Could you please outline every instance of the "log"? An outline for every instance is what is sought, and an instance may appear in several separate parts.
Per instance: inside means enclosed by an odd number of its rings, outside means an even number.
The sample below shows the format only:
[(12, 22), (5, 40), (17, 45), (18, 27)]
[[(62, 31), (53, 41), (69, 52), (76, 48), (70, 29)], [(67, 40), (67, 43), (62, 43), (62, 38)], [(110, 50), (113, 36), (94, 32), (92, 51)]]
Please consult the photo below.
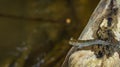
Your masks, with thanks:
[(102, 58), (98, 58), (100, 59), (96, 58), (96, 57), (93, 51), (87, 50), (80, 50), (82, 51), (77, 51), (70, 56), (69, 61), (69, 67), (120, 67), (120, 63), (118, 62), (120, 62), (119, 55), (117, 52), (115, 53), (114, 54), (111, 58), (110, 56), (107, 60), (107, 57), (105, 56)]
[[(119, 44), (120, 46), (119, 40), (120, 42), (120, 0), (101, 0), (97, 7), (93, 13), (87, 25), (78, 39), (79, 40), (85, 40), (98, 39), (106, 41), (110, 43), (108, 46), (106, 46), (103, 44), (102, 43), (102, 47), (97, 44), (93, 46), (91, 47), (93, 48), (88, 48), (92, 46), (79, 48), (75, 46), (72, 47), (68, 53), (64, 62), (62, 66), (63, 67), (120, 67), (120, 59), (119, 55), (120, 51)], [(110, 31), (108, 32), (105, 31)], [(73, 45), (75, 45), (74, 43)], [(82, 45), (81, 43), (80, 45)]]

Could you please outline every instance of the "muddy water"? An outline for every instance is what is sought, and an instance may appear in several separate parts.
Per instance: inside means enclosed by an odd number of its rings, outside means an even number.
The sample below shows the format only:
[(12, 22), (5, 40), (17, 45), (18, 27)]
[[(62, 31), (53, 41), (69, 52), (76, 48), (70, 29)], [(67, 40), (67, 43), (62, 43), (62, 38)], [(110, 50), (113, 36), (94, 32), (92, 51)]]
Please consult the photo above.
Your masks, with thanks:
[[(26, 0), (0, 0), (0, 67), (51, 67), (60, 67), (61, 63), (62, 63), (65, 56), (67, 52), (70, 47), (68, 44), (68, 40), (69, 40), (71, 36), (79, 36), (80, 33), (85, 25), (85, 23), (84, 23), (89, 16), (92, 12), (91, 8), (94, 9), (94, 8), (97, 3), (99, 1), (97, 0), (92, 1), (96, 4), (91, 5), (87, 5), (92, 2), (88, 0), (84, 1), (85, 0), (78, 0), (74, 1), (70, 0)], [(83, 12), (87, 13), (85, 14), (87, 15), (83, 15)]]

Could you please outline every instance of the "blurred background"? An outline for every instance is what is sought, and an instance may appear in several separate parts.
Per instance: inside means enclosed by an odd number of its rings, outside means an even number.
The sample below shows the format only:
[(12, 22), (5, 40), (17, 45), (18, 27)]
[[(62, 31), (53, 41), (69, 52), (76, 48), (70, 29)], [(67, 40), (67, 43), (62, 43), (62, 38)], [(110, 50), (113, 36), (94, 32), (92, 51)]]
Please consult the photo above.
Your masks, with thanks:
[(68, 42), (71, 37), (75, 38), (77, 39), (80, 35), (80, 34), (87, 23), (88, 20), (90, 16), (97, 4), (98, 4), (99, 0), (0, 0), (0, 67), (60, 67), (63, 62), (66, 55), (68, 51), (72, 46), (69, 45)]

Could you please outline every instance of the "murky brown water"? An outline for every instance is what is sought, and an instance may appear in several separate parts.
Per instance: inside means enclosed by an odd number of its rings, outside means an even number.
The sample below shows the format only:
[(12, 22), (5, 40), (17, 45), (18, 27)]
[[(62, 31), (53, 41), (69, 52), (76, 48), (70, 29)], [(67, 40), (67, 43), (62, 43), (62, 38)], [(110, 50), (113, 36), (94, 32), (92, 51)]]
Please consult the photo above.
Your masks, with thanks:
[[(90, 0), (83, 1), (85, 0), (78, 0), (74, 1), (70, 0), (26, 0), (0, 0), (0, 67), (60, 67), (61, 63), (62, 63), (67, 52), (70, 47), (68, 44), (68, 40), (73, 36), (77, 38), (85, 25), (89, 17), (92, 11), (95, 7), (96, 3), (97, 4), (98, 0), (94, 0), (93, 2), (89, 1)], [(94, 2), (95, 4), (92, 5), (90, 4)], [(84, 16), (83, 12), (87, 13)]]

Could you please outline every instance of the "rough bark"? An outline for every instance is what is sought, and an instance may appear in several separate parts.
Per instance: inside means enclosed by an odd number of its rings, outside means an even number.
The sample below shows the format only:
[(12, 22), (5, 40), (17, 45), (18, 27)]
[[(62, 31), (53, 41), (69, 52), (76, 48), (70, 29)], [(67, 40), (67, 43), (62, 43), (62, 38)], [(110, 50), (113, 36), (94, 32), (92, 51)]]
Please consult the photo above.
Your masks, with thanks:
[[(120, 36), (119, 38), (120, 33), (119, 32), (120, 30), (119, 25), (120, 21), (119, 17), (120, 17), (119, 13), (120, 9), (119, 6), (120, 8), (120, 1), (118, 0), (101, 0), (98, 6), (94, 12), (93, 13), (87, 25), (80, 36), (78, 40), (83, 40), (98, 39), (96, 38), (101, 39), (109, 38), (106, 40), (110, 40), (111, 45), (116, 45), (116, 43), (112, 43), (116, 41), (119, 42)], [(112, 47), (111, 48), (113, 49), (109, 50), (106, 51), (113, 51), (113, 53), (112, 54), (109, 58), (107, 54), (104, 54), (101, 58), (97, 58), (97, 56), (95, 54), (96, 51), (100, 49), (99, 48), (95, 48), (95, 51), (93, 48), (89, 48), (86, 50), (87, 49), (78, 50), (78, 48), (73, 46), (69, 52), (67, 56), (63, 65), (63, 67), (120, 67), (120, 64), (118, 63), (120, 60), (119, 55), (119, 47), (118, 49), (118, 50), (114, 51), (113, 50), (117, 49)], [(105, 30), (105, 29), (103, 30), (103, 28), (105, 28), (109, 27), (109, 23), (108, 25), (109, 20), (107, 18), (113, 18), (112, 23), (110, 27), (112, 27), (108, 30), (111, 30), (112, 33), (110, 33), (114, 36), (111, 36), (107, 34), (107, 36), (104, 32), (105, 35), (98, 33), (101, 31), (98, 29), (102, 29), (102, 31), (106, 31)], [(114, 12), (112, 11), (116, 9), (116, 8), (118, 9)], [(100, 34), (100, 38), (99, 38), (97, 34)], [(119, 43), (117, 43), (118, 45), (119, 46)], [(112, 38), (114, 39), (109, 39)], [(107, 19), (107, 21), (105, 20)]]

